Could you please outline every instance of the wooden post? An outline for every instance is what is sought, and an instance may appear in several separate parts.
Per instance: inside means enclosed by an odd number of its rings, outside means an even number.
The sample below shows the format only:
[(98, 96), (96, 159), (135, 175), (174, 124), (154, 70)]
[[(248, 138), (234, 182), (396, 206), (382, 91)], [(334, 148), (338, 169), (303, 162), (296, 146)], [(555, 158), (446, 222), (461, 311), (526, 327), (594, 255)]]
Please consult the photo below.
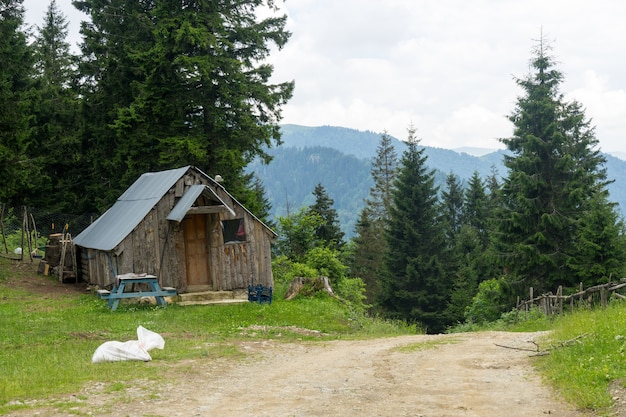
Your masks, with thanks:
[(563, 295), (562, 297), (563, 287), (561, 286), (559, 286), (557, 292), (557, 293), (558, 313), (562, 315), (563, 313)]
[[(28, 249), (29, 257), (30, 261), (33, 262), (32, 247), (32, 238), (30, 228), (30, 222), (26, 206), (24, 206), (23, 231), (23, 235), (25, 232), (26, 236), (26, 241)], [(24, 248), (22, 245), (22, 259), (23, 257)]]
[(32, 224), (32, 230), (34, 234), (34, 242), (35, 240), (34, 248), (34, 252), (36, 252), (38, 256), (39, 245), (38, 247), (38, 234), (34, 217), (31, 212), (30, 217)]
[(1, 231), (5, 249), (5, 253), (8, 254), (8, 249), (6, 237), (5, 233), (4, 224), (3, 222), (6, 205), (7, 204), (3, 203), (2, 206), (0, 213), (0, 231)]
[(583, 284), (584, 283), (580, 282), (579, 287), (580, 298), (579, 299), (579, 304), (582, 304), (583, 300), (583, 295), (584, 297), (583, 290)]
[(602, 308), (606, 308), (608, 303), (607, 302), (607, 292), (605, 287), (603, 285), (600, 289), (600, 293), (601, 303)]
[(23, 261), (24, 259), (24, 254), (25, 248), (24, 250), (25, 236), (25, 229), (26, 225), (25, 223), (27, 220), (26, 210), (26, 206), (23, 206), (23, 220), (21, 232), (21, 249), (20, 260)]

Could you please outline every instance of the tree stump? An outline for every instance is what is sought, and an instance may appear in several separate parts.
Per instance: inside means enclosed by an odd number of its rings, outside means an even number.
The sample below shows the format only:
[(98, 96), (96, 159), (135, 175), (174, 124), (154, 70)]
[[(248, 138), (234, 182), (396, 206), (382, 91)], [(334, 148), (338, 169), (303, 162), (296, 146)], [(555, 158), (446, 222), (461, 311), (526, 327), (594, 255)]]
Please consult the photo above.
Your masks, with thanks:
[(304, 277), (295, 277), (290, 284), (290, 286), (285, 296), (285, 300), (292, 300), (301, 293), (304, 295), (309, 296), (322, 291), (327, 293), (333, 297), (336, 297), (329, 281), (329, 278), (325, 276), (320, 276), (316, 278)]

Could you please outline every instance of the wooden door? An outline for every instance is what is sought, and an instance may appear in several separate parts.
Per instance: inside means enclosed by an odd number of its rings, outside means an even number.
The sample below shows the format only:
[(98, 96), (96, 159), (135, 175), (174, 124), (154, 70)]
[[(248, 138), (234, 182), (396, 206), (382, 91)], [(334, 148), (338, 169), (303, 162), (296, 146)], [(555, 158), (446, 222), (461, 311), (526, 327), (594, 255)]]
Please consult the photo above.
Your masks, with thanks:
[(184, 232), (187, 278), (187, 291), (196, 291), (211, 290), (211, 284), (209, 262), (209, 257), (207, 229), (207, 216), (198, 214), (186, 216), (183, 222), (184, 226)]

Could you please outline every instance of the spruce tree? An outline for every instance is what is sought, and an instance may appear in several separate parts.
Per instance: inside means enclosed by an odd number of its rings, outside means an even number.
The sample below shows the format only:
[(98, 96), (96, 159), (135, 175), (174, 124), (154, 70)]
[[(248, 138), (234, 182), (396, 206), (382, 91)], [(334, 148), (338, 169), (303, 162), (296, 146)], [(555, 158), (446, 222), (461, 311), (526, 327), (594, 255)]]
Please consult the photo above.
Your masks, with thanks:
[(351, 258), (349, 262), (352, 276), (361, 278), (365, 284), (365, 295), (368, 304), (372, 305), (377, 301), (380, 291), (380, 277), (386, 245), (384, 223), (379, 220), (371, 213), (370, 208), (366, 206), (362, 210), (355, 226), (355, 235), (352, 241), (352, 245)]
[(42, 160), (42, 173), (37, 179), (37, 188), (30, 199), (30, 204), (52, 211), (62, 211), (71, 212), (77, 209), (83, 184), (77, 171), (81, 161), (81, 152), (78, 134), (80, 126), (80, 112), (79, 97), (76, 90), (73, 86), (76, 57), (72, 55), (67, 39), (68, 31), (68, 22), (57, 6), (56, 1), (52, 0), (49, 5), (42, 26), (38, 27), (34, 44), (36, 74), (35, 79), (35, 94), (32, 109), (34, 127), (33, 131), (34, 147), (32, 155)]
[[(530, 285), (539, 291), (555, 290), (557, 285), (574, 286), (583, 278), (587, 280), (594, 279), (577, 266), (600, 262), (602, 275), (622, 272), (621, 267), (610, 267), (607, 260), (595, 255), (605, 252), (608, 246), (616, 246), (618, 235), (617, 229), (609, 241), (601, 242), (597, 241), (581, 250), (579, 242), (583, 235), (589, 236), (603, 228), (616, 229), (615, 216), (602, 216), (602, 225), (596, 225), (593, 232), (587, 233), (594, 222), (589, 220), (600, 211), (613, 210), (605, 197), (607, 180), (603, 165), (606, 161), (597, 148), (598, 141), (578, 102), (565, 102), (559, 88), (564, 76), (556, 68), (544, 42), (540, 41), (531, 63), (534, 73), (516, 81), (525, 93), (518, 99), (515, 109), (509, 118), (514, 125), (513, 137), (501, 140), (512, 154), (504, 158), (509, 173), (502, 186), (502, 206), (498, 215), (496, 247), (502, 265), (508, 273), (509, 281), (519, 293), (524, 294)], [(596, 276), (597, 281), (603, 276)]]
[(441, 258), (445, 256), (445, 234), (441, 218), (436, 188), (434, 184), (434, 171), (427, 170), (424, 149), (419, 147), (415, 134), (415, 129), (411, 127), (409, 131), (408, 146), (400, 161), (397, 178), (392, 192), (392, 203), (390, 207), (390, 219), (387, 226), (387, 249), (384, 262), (384, 273), (381, 280), (380, 306), (387, 315), (394, 318), (422, 324), (430, 332), (442, 332), (450, 322), (446, 311), (449, 300), (450, 281)]
[[(80, 175), (84, 180), (83, 210), (102, 211), (110, 206), (121, 193), (144, 172), (158, 170), (158, 149), (155, 143), (140, 130), (121, 132), (118, 118), (131, 105), (138, 94), (138, 87), (147, 77), (146, 71), (139, 61), (139, 56), (147, 51), (154, 43), (152, 10), (155, 2), (140, 2), (133, 0), (113, 0), (104, 2), (95, 0), (74, 1), (76, 8), (89, 16), (89, 22), (80, 26), (83, 39), (78, 71), (81, 78), (80, 90), (81, 98), (81, 116), (84, 121), (80, 134), (84, 160), (81, 166), (83, 171)], [(127, 121), (129, 129), (135, 125)]]
[(2, 187), (0, 187), (0, 201), (16, 206), (25, 203), (25, 197), (33, 186), (32, 181), (40, 174), (40, 161), (32, 159), (30, 153), (33, 149), (30, 127), (31, 126), (30, 109), (32, 84), (31, 80), (32, 70), (32, 52), (26, 41), (27, 35), (22, 29), (24, 11), (21, 0), (1, 0), (0, 5), (0, 177), (2, 179)]
[(366, 296), (368, 303), (372, 304), (377, 300), (380, 290), (379, 282), (383, 261), (383, 257), (386, 250), (385, 226), (389, 219), (389, 208), (391, 204), (391, 193), (397, 169), (397, 155), (390, 136), (386, 132), (381, 135), (375, 158), (372, 163), (371, 174), (374, 184), (370, 191), (369, 196), (365, 201), (365, 205), (360, 214), (355, 228), (354, 247), (351, 269), (353, 275), (361, 278), (366, 285)]
[(464, 194), (464, 198), (462, 214), (462, 223), (474, 229), (480, 238), (483, 247), (486, 247), (488, 243), (488, 228), (490, 212), (489, 211), (490, 206), (489, 201), (483, 180), (479, 176), (478, 172), (475, 171), (468, 182), (468, 186)]
[(445, 184), (445, 188), (442, 193), (442, 207), (443, 218), (446, 228), (446, 235), (448, 242), (453, 242), (461, 229), (463, 217), (463, 212), (464, 192), (459, 177), (452, 172), (450, 172), (446, 178)]
[(389, 208), (391, 204), (393, 184), (396, 175), (397, 167), (397, 154), (391, 138), (386, 131), (381, 136), (379, 144), (376, 151), (376, 155), (372, 163), (371, 174), (374, 184), (370, 189), (369, 197), (365, 201), (374, 220), (380, 220), (386, 223), (389, 219)]
[(110, 200), (143, 172), (189, 165), (223, 176), (225, 187), (237, 197), (247, 197), (249, 183), (243, 174), (245, 166), (257, 157), (270, 161), (265, 148), (280, 142), (281, 108), (292, 95), (293, 82), (271, 84), (273, 68), (266, 60), (273, 47), (282, 48), (291, 35), (285, 30), (286, 16), (257, 17), (264, 0), (239, 0), (228, 2), (201, 0), (192, 2), (115, 0), (110, 1), (84, 0), (76, 3), (79, 9), (89, 14), (93, 22), (83, 26), (84, 44), (81, 71), (85, 78), (85, 110), (89, 118), (83, 140), (95, 142), (91, 156), (93, 178), (98, 178), (91, 192)]
[(315, 188), (313, 194), (315, 198), (314, 204), (309, 207), (308, 212), (318, 216), (322, 219), (322, 223), (316, 228), (315, 233), (316, 237), (328, 247), (334, 249), (341, 249), (344, 244), (344, 234), (341, 230), (336, 211), (333, 206), (335, 201), (329, 197), (326, 190), (323, 185), (318, 183)]

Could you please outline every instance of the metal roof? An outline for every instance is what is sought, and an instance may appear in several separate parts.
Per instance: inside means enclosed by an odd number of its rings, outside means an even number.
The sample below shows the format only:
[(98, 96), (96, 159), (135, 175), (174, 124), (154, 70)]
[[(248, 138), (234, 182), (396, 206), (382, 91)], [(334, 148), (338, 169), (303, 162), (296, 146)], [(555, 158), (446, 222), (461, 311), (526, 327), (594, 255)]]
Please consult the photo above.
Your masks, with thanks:
[(173, 185), (186, 173), (190, 166), (159, 172), (145, 173), (120, 196), (113, 206), (82, 232), (74, 238), (74, 243), (82, 247), (108, 251), (114, 249), (144, 218)]
[(190, 207), (194, 204), (198, 197), (204, 193), (208, 193), (214, 200), (221, 202), (232, 215), (235, 216), (234, 210), (230, 207), (217, 195), (213, 189), (205, 185), (192, 185), (174, 207), (167, 217), (167, 220), (171, 220), (181, 222), (185, 216)]

